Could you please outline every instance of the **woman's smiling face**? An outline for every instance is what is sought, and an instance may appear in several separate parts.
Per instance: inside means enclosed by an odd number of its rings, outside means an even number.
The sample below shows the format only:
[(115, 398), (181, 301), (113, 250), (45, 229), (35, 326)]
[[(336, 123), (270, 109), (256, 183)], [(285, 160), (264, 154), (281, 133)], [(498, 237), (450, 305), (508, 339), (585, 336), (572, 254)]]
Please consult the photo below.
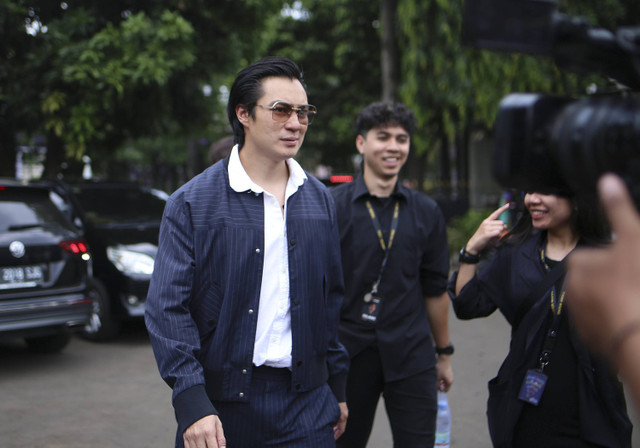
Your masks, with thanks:
[(548, 194), (542, 194), (535, 192), (525, 194), (524, 203), (531, 216), (533, 227), (540, 230), (547, 229), (545, 230), (553, 229), (570, 224), (572, 212), (572, 206), (570, 200), (564, 197)]

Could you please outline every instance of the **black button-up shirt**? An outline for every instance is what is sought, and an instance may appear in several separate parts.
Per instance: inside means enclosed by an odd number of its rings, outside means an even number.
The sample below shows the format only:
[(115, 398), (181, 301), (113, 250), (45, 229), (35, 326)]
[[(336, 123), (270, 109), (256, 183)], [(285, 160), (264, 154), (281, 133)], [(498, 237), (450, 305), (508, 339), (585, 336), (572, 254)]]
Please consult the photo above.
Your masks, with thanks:
[[(421, 193), (398, 184), (388, 201), (371, 196), (360, 175), (354, 182), (335, 187), (331, 191), (335, 200), (340, 233), (342, 260), (345, 284), (345, 299), (342, 307), (339, 338), (353, 357), (367, 347), (375, 343), (379, 350), (386, 379), (390, 381), (401, 379), (433, 367), (436, 361), (424, 297), (440, 296), (446, 290), (449, 268), (449, 257), (445, 222), (437, 203)], [(366, 205), (366, 200), (370, 200), (383, 229), (385, 243), (387, 244), (392, 215), (396, 200), (400, 202), (399, 223), (378, 290), (381, 301), (376, 323), (362, 320), (363, 296), (370, 291), (379, 274), (384, 254)]]

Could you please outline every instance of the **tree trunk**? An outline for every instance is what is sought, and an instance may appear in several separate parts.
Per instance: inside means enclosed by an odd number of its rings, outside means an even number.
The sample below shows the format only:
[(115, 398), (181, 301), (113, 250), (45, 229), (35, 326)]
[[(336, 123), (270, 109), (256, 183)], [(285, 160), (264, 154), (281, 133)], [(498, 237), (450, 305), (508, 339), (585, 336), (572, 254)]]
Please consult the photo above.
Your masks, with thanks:
[(80, 173), (76, 173), (77, 165), (73, 163), (63, 166), (63, 162), (65, 161), (65, 152), (64, 143), (62, 139), (56, 135), (53, 131), (49, 131), (47, 134), (46, 144), (47, 148), (46, 158), (44, 164), (44, 170), (42, 174), (42, 178), (53, 178), (60, 174), (73, 177), (81, 175)]
[(0, 177), (9, 177), (11, 178), (15, 176), (16, 150), (16, 146), (15, 137), (11, 126), (4, 118), (0, 118)]
[(396, 35), (396, 24), (397, 0), (380, 0), (381, 31), (381, 62), (382, 84), (382, 100), (389, 102), (397, 101), (398, 97), (398, 49)]
[(449, 198), (451, 191), (451, 165), (449, 149), (450, 151), (450, 141), (446, 134), (443, 132), (440, 137), (439, 160), (439, 166), (440, 166), (438, 178), (438, 190)]

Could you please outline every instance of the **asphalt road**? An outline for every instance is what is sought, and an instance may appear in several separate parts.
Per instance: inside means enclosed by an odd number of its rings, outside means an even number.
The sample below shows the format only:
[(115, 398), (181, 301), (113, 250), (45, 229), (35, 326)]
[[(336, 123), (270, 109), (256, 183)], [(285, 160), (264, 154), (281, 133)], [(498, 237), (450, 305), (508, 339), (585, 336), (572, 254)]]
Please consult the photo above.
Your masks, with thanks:
[[(76, 337), (60, 355), (37, 355), (29, 353), (20, 341), (0, 341), (0, 448), (60, 448), (168, 448), (173, 446), (175, 424), (170, 402), (170, 390), (159, 377), (147, 335), (142, 325), (128, 325), (118, 339), (108, 344), (94, 344)], [(494, 376), (508, 349), (509, 328), (499, 314), (488, 318), (464, 322), (451, 319), (452, 336), (457, 349), (453, 359), (455, 385), (449, 394), (452, 416), (452, 448), (487, 448), (491, 446), (485, 423), (486, 382)], [(369, 448), (390, 448), (392, 443), (384, 409), (380, 406)], [(637, 435), (633, 445), (640, 447)]]

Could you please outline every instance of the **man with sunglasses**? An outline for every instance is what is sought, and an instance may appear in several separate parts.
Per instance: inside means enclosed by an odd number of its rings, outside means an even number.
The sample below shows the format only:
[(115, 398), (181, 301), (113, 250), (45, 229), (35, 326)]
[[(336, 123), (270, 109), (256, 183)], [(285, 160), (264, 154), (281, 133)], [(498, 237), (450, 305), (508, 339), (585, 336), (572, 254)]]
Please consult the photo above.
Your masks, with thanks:
[(437, 409), (437, 389), (448, 390), (454, 380), (449, 362), (454, 349), (449, 340), (447, 286), (449, 267), (449, 253), (444, 219), (435, 201), (402, 185), (399, 180), (399, 173), (408, 158), (411, 136), (416, 127), (413, 112), (403, 104), (376, 102), (364, 108), (357, 117), (355, 145), (363, 158), (363, 172), (355, 181), (332, 189), (338, 213), (346, 294), (340, 322), (340, 339), (349, 352), (351, 363), (347, 384), (347, 402), (350, 414), (345, 433), (338, 441), (337, 446), (347, 448), (365, 448), (370, 434), (379, 398), (383, 394), (395, 446), (405, 448), (433, 447)]
[(195, 447), (300, 447), (334, 447), (346, 424), (347, 412), (345, 394), (348, 357), (337, 336), (343, 289), (337, 221), (332, 198), (321, 182), (306, 173), (294, 160), (317, 109), (308, 102), (301, 69), (290, 59), (268, 56), (240, 71), (231, 89), (227, 110), (236, 143), (229, 156), (212, 166), (180, 188), (168, 199), (161, 228), (158, 253), (146, 305), (146, 322), (161, 375), (173, 390), (173, 403), (178, 424), (176, 446)]

